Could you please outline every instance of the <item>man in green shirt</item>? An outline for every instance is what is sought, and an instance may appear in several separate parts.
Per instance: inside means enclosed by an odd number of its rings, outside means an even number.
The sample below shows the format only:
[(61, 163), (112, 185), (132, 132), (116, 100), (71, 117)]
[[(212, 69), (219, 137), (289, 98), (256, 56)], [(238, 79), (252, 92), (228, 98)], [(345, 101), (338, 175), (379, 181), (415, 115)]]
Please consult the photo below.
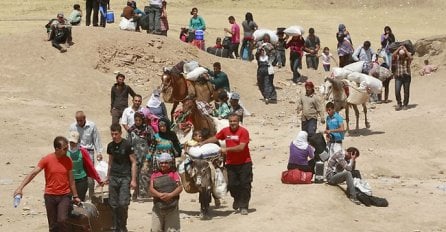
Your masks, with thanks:
[(219, 62), (215, 62), (213, 65), (214, 72), (208, 69), (208, 73), (210, 76), (209, 80), (215, 87), (215, 91), (222, 89), (226, 90), (228, 92), (230, 91), (230, 87), (229, 80), (227, 74), (221, 71), (221, 65)]

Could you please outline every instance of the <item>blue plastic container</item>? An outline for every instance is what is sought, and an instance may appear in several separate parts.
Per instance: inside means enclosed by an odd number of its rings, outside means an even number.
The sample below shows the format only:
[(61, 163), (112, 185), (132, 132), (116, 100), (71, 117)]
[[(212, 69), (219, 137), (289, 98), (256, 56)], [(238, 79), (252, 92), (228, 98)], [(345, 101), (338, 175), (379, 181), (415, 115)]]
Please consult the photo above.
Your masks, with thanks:
[(114, 23), (114, 12), (112, 11), (107, 11), (106, 16), (106, 22), (109, 23)]
[(202, 30), (196, 30), (195, 33), (195, 40), (204, 40), (204, 31)]

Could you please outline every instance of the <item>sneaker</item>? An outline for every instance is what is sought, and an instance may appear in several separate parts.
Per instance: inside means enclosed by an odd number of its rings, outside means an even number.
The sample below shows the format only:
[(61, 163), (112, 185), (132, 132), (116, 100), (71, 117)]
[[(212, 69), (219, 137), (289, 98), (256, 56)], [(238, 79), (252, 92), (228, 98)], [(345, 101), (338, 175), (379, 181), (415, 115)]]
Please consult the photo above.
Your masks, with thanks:
[(352, 197), (350, 198), (349, 198), (351, 202), (355, 203), (356, 205), (360, 205), (361, 203), (359, 200), (353, 197)]
[(402, 108), (402, 106), (400, 105), (396, 106), (395, 109), (396, 111), (400, 111)]
[(408, 110), (408, 106), (404, 106), (403, 105), (402, 110)]
[(243, 215), (248, 215), (248, 209), (244, 208), (243, 207), (240, 211), (240, 214)]
[(62, 53), (64, 53), (68, 50), (65, 48), (61, 48), (60, 51)]

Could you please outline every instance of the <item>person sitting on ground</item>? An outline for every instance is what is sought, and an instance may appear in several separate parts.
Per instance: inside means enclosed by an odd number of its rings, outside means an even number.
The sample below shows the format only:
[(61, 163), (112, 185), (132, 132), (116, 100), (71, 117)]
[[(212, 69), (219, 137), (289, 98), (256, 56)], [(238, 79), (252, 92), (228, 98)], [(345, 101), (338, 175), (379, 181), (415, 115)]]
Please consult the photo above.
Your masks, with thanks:
[(360, 153), (358, 149), (354, 147), (349, 147), (346, 151), (342, 150), (335, 153), (328, 161), (328, 165), (326, 171), (326, 178), (329, 185), (337, 185), (345, 181), (347, 185), (347, 194), (351, 201), (356, 204), (360, 204), (356, 197), (356, 192), (351, 171), (355, 169), (356, 159), (359, 157)]
[[(136, 31), (140, 31), (139, 27), (139, 20), (142, 15), (139, 15), (135, 13), (136, 6), (136, 2), (132, 1), (128, 1), (126, 8), (125, 6), (121, 15), (121, 19), (120, 28), (124, 30)], [(127, 21), (128, 21), (127, 26), (125, 26), (126, 24), (122, 22)]]
[(187, 43), (190, 42), (192, 42), (188, 40), (189, 32), (188, 28), (181, 28), (179, 38), (182, 41)]
[(237, 93), (236, 92), (232, 92), (231, 94), (230, 101), (230, 109), (231, 113), (234, 113), (238, 115), (239, 117), (240, 123), (244, 124), (243, 123), (243, 119), (244, 111), (243, 107), (239, 104), (240, 99), (240, 95)]
[(294, 169), (298, 169), (304, 172), (314, 172), (315, 161), (314, 160), (314, 153), (315, 149), (309, 145), (308, 140), (308, 135), (306, 131), (300, 131), (290, 145), (290, 154), (288, 163), (287, 168), (289, 170)]
[(216, 42), (216, 43), (213, 48), (222, 49), (223, 47), (221, 37), (217, 37)]
[(426, 60), (428, 59), (424, 60), (424, 65), (422, 69), (420, 70), (419, 74), (422, 76), (426, 75), (430, 75), (433, 72), (437, 71), (438, 67), (439, 66), (431, 65), (430, 65), (428, 60)]
[(82, 16), (82, 12), (79, 4), (74, 4), (73, 6), (73, 10), (70, 15), (69, 17), (69, 21), (71, 25), (79, 25), (81, 21)]
[(65, 18), (63, 13), (58, 13), (57, 16), (57, 20), (54, 20), (51, 25), (51, 30), (49, 38), (52, 42), (52, 46), (56, 48), (62, 53), (67, 51), (66, 48), (62, 47), (61, 44), (64, 44), (67, 48), (73, 44), (72, 40), (71, 27), (71, 26)]
[(170, 154), (162, 153), (158, 160), (159, 171), (153, 173), (150, 180), (150, 192), (154, 198), (153, 202), (154, 202), (152, 210), (152, 226), (151, 231), (180, 231), (180, 222), (178, 202), (179, 200), (179, 196), (183, 189), (180, 183), (180, 177), (178, 173), (171, 168), (172, 158)]
[(216, 103), (217, 106), (214, 112), (214, 116), (217, 117), (219, 118), (217, 119), (227, 119), (231, 111), (227, 102), (228, 100), (228, 96), (226, 92), (224, 91), (223, 91), (219, 93), (218, 100), (218, 104)]

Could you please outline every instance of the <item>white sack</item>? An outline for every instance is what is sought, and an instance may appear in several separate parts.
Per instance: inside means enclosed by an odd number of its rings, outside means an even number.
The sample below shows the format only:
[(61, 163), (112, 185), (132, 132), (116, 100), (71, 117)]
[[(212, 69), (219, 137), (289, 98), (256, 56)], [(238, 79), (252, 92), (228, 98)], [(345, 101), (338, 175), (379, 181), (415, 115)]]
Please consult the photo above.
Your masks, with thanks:
[(197, 146), (189, 148), (188, 153), (191, 157), (195, 158), (204, 159), (217, 156), (220, 155), (220, 147), (216, 144), (212, 143), (208, 143), (201, 146)]
[(286, 34), (290, 36), (294, 36), (303, 35), (304, 33), (304, 31), (303, 27), (299, 26), (295, 25), (297, 26), (291, 26), (285, 29), (284, 32)]
[(351, 74), (351, 71), (350, 70), (342, 69), (344, 68), (334, 67), (332, 72), (332, 76), (337, 79), (340, 80), (346, 79), (349, 74)]
[(264, 35), (267, 34), (270, 36), (270, 43), (274, 44), (278, 42), (278, 38), (276, 34), (277, 33), (273, 31), (268, 29), (257, 29), (253, 34), (254, 39), (257, 41), (259, 41), (263, 40)]
[(196, 81), (200, 75), (201, 75), (208, 72), (208, 70), (203, 67), (198, 67), (194, 69), (193, 70), (193, 71), (187, 73), (186, 75), (186, 79), (193, 81)]
[(220, 199), (224, 197), (227, 191), (227, 184), (223, 173), (221, 169), (220, 168), (216, 168), (215, 171), (215, 177), (213, 181), (212, 192), (213, 190), (213, 196), (218, 199)]
[(131, 20), (133, 19), (129, 20), (124, 17), (121, 17), (121, 20), (119, 26), (121, 30), (125, 30), (134, 31), (136, 30), (136, 23)]
[(357, 61), (359, 62), (355, 62), (347, 65), (343, 67), (343, 69), (348, 70), (353, 72), (357, 72), (362, 73), (364, 63), (366, 62), (364, 61)]
[(359, 84), (361, 84), (361, 83), (369, 88), (372, 92), (377, 94), (381, 93), (382, 86), (382, 82), (380, 80), (368, 75), (361, 73), (357, 72), (353, 72), (347, 76), (347, 79), (351, 81), (353, 81)]

